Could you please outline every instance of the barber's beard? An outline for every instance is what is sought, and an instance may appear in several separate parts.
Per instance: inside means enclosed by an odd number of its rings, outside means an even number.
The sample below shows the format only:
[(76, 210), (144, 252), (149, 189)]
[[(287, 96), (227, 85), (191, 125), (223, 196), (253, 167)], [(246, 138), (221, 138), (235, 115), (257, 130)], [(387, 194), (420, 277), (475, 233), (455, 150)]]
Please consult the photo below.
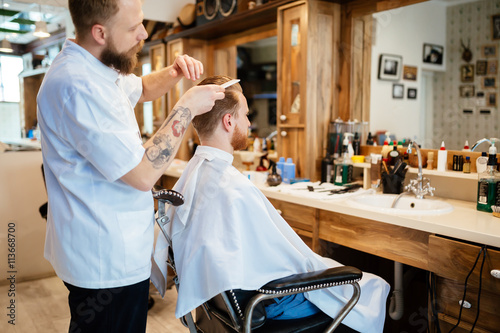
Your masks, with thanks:
[(231, 140), (231, 144), (233, 148), (235, 151), (240, 150), (246, 149), (247, 147), (247, 136), (237, 125), (236, 127)]
[(113, 68), (118, 71), (122, 74), (126, 75), (132, 73), (138, 62), (138, 58), (137, 54), (141, 51), (144, 43), (144, 41), (141, 41), (135, 46), (128, 51), (120, 53), (116, 50), (113, 40), (111, 40), (101, 54), (101, 62), (106, 65)]

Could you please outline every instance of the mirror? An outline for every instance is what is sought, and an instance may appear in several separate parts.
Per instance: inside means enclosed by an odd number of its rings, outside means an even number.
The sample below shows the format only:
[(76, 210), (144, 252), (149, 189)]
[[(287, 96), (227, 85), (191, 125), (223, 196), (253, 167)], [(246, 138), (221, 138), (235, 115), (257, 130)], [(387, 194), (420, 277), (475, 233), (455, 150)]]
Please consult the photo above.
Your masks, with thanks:
[(256, 136), (260, 138), (267, 137), (276, 130), (276, 101), (277, 56), (277, 37), (271, 37), (247, 43), (241, 44), (237, 46), (237, 77), (242, 80), (240, 83), (249, 106), (249, 119), (251, 123), (251, 130), (252, 136)]
[[(369, 112), (371, 133), (388, 131), (399, 140), (404, 138), (415, 139), (423, 148), (437, 149), (444, 140), (447, 149), (462, 150), (467, 139), (471, 147), (477, 140), (487, 137), (500, 137), (500, 117), (498, 113), (498, 102), (500, 38), (499, 33), (495, 33), (493, 19), (500, 11), (497, 0), (435, 0), (373, 14), (371, 49), (371, 78)], [(467, 48), (473, 53), (469, 61), (462, 59)], [(475, 151), (487, 150), (486, 144)]]

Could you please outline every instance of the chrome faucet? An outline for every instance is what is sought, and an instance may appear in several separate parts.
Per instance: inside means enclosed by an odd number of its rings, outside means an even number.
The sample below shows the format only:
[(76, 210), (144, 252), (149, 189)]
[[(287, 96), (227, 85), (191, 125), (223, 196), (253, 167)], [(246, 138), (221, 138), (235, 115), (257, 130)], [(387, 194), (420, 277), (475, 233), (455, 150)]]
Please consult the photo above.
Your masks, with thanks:
[(500, 141), (500, 140), (496, 138), (486, 139), (488, 138), (484, 138), (479, 140), (471, 147), (471, 151), (474, 151), (480, 144), (484, 142), (488, 142), (491, 146), (492, 142), (496, 143)]
[(434, 196), (433, 191), (435, 191), (435, 188), (430, 186), (430, 180), (423, 177), (422, 164), (422, 159), (420, 149), (416, 141), (411, 141), (408, 147), (407, 152), (411, 155), (413, 145), (417, 151), (418, 163), (418, 173), (416, 179), (411, 179), (409, 184), (405, 187), (405, 191), (411, 192), (415, 195), (417, 199), (423, 199), (425, 195), (429, 195)]

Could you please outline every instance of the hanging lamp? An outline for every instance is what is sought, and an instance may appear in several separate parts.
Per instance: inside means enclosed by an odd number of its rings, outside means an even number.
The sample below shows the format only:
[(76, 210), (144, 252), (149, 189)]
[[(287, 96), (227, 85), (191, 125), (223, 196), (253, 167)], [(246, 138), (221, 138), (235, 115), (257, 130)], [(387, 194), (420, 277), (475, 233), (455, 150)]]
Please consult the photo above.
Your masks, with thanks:
[(44, 21), (43, 20), (43, 13), (41, 9), (41, 4), (39, 4), (40, 8), (40, 12), (42, 16), (42, 19), (36, 22), (35, 23), (35, 30), (33, 34), (33, 35), (40, 38), (45, 38), (50, 36), (50, 34), (48, 31), (47, 27), (47, 23)]
[[(13, 51), (11, 43), (7, 40), (5, 35), (0, 44), (0, 52), (8, 53), (12, 53)], [(4, 17), (2, 14), (2, 25), (5, 21)], [(2, 0), (2, 8), (4, 8), (4, 1)]]

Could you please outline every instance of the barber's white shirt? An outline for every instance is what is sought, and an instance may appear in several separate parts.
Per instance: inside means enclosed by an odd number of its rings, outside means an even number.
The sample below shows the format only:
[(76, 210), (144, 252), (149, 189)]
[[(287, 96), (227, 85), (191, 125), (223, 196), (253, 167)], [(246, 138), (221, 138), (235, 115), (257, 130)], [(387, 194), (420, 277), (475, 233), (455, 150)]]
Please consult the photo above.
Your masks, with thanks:
[(64, 281), (83, 288), (106, 288), (130, 285), (147, 279), (150, 275), (154, 230), (154, 207), (151, 193), (137, 190), (121, 181), (121, 177), (138, 165), (145, 153), (133, 109), (142, 94), (142, 80), (134, 75), (123, 76), (105, 65), (74, 42), (68, 40), (46, 74), (37, 98), (38, 112), (43, 158), (49, 202), (45, 249), (45, 258), (50, 261), (57, 274)]
[[(283, 219), (259, 189), (252, 184), (244, 175), (232, 166), (233, 156), (226, 152), (209, 146), (198, 146), (195, 155), (189, 162), (174, 189), (184, 194), (185, 202), (182, 206), (168, 208), (167, 215), (171, 221), (165, 231), (171, 237), (177, 273), (180, 281), (177, 302), (176, 317), (182, 316), (223, 291), (234, 289), (255, 290), (272, 280), (294, 274), (321, 270), (342, 265), (332, 259), (321, 257), (312, 251)], [(360, 282), (361, 294), (359, 301), (342, 323), (364, 333), (383, 332), (386, 302), (390, 286), (380, 277), (364, 272)], [(352, 286), (341, 286), (306, 293), (306, 297), (324, 312), (334, 317), (352, 295)], [(163, 294), (167, 271), (166, 258), (169, 247), (166, 239), (161, 232), (157, 239), (154, 258), (156, 263), (151, 279)]]

